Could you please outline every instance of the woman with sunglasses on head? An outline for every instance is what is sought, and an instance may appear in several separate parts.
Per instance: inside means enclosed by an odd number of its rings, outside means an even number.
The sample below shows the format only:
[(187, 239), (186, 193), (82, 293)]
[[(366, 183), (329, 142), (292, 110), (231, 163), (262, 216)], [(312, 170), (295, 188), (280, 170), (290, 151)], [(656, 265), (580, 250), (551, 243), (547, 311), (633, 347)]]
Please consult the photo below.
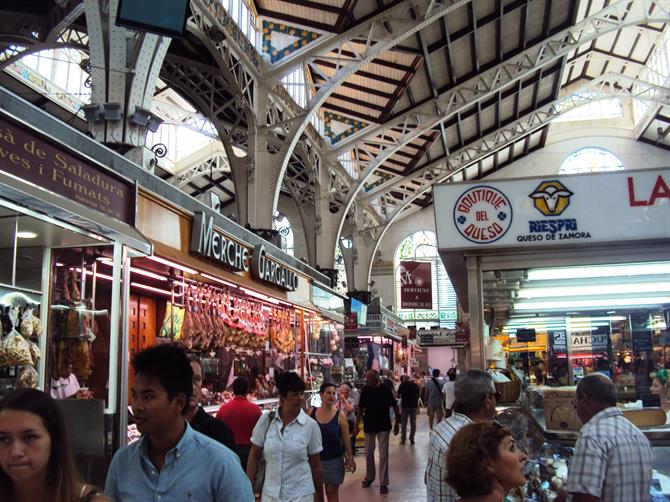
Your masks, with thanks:
[(349, 427), (345, 414), (336, 408), (337, 398), (337, 391), (335, 385), (325, 381), (321, 386), (319, 392), (321, 400), (321, 407), (309, 409), (309, 416), (316, 420), (321, 433), (323, 448), (320, 455), (324, 486), (328, 502), (338, 502), (339, 498), (338, 491), (344, 481), (345, 473), (345, 468), (353, 473), (356, 469), (351, 442), (349, 440)]
[(74, 458), (68, 442), (65, 424), (61, 412), (54, 400), (44, 393), (34, 389), (22, 389), (5, 396), (0, 402), (0, 502), (109, 502), (108, 498), (92, 486), (85, 484), (80, 477), (75, 465)]
[(502, 502), (512, 488), (525, 484), (526, 480), (523, 472), (527, 456), (515, 443), (510, 431), (496, 422), (479, 422), (466, 425), (459, 430), (451, 441), (447, 457), (447, 482), (456, 490), (461, 502)]

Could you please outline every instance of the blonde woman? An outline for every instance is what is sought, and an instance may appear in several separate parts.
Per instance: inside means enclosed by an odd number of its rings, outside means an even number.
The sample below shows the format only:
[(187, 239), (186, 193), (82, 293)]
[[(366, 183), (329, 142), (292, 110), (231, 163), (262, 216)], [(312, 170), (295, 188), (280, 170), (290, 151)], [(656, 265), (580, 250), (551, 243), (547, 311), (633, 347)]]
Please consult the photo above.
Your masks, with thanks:
[(660, 399), (660, 406), (666, 413), (666, 423), (670, 423), (670, 383), (668, 370), (664, 368), (665, 369), (660, 369), (650, 375), (652, 379), (652, 383), (649, 390), (652, 394), (659, 395)]

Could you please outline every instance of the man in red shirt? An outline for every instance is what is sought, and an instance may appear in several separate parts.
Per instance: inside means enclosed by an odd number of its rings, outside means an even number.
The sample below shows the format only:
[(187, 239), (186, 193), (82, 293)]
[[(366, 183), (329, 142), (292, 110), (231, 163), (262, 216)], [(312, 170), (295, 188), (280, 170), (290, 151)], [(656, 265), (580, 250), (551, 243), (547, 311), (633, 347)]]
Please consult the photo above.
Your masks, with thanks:
[(215, 417), (223, 421), (233, 432), (235, 440), (237, 452), (240, 458), (243, 470), (245, 470), (251, 445), (250, 439), (254, 428), (262, 413), (260, 407), (248, 401), (247, 396), (249, 388), (249, 383), (244, 377), (237, 377), (232, 384), (234, 396), (233, 400), (221, 406)]

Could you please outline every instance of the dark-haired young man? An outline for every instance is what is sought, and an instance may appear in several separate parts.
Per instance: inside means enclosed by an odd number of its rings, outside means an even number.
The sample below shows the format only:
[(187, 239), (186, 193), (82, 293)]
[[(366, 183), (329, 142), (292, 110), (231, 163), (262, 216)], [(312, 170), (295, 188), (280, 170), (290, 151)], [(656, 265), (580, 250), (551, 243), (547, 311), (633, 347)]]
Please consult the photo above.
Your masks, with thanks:
[(255, 426), (262, 414), (260, 407), (257, 405), (248, 401), (247, 396), (249, 388), (248, 381), (244, 377), (239, 377), (234, 380), (232, 385), (234, 396), (233, 400), (227, 403), (222, 405), (216, 415), (216, 419), (226, 423), (233, 431), (236, 447), (243, 469), (246, 469), (246, 465), (251, 447), (251, 437)]
[(199, 358), (194, 355), (187, 356), (193, 372), (193, 393), (189, 401), (185, 416), (192, 428), (222, 444), (234, 452), (236, 452), (235, 441), (232, 431), (226, 424), (216, 419), (210, 415), (200, 406), (200, 402), (202, 395), (202, 387), (203, 377), (202, 364)]
[(161, 345), (138, 352), (132, 362), (136, 377), (132, 386), (133, 412), (138, 429), (144, 435), (140, 440), (119, 450), (114, 456), (108, 472), (105, 491), (115, 502), (159, 500), (163, 502), (182, 502), (190, 500), (201, 502), (222, 502), (232, 500), (239, 502), (252, 502), (254, 498), (248, 479), (240, 467), (237, 456), (227, 448), (191, 428), (184, 417), (193, 389), (193, 371), (185, 353), (181, 348), (171, 345)]

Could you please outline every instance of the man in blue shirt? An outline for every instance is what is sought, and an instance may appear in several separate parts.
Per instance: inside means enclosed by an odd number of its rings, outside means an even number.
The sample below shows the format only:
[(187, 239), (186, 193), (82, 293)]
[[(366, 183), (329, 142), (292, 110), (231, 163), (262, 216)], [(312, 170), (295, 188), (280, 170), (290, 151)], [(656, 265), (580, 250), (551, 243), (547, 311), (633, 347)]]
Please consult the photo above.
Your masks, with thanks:
[(137, 427), (143, 436), (140, 440), (119, 450), (114, 456), (107, 477), (105, 491), (115, 502), (185, 502), (191, 500), (201, 502), (253, 502), (254, 498), (249, 480), (241, 468), (238, 457), (231, 451), (215, 441), (192, 429), (183, 416), (192, 392), (192, 369), (185, 353), (181, 348), (171, 345), (160, 345), (137, 353), (132, 362), (136, 377), (132, 386), (133, 412)]

